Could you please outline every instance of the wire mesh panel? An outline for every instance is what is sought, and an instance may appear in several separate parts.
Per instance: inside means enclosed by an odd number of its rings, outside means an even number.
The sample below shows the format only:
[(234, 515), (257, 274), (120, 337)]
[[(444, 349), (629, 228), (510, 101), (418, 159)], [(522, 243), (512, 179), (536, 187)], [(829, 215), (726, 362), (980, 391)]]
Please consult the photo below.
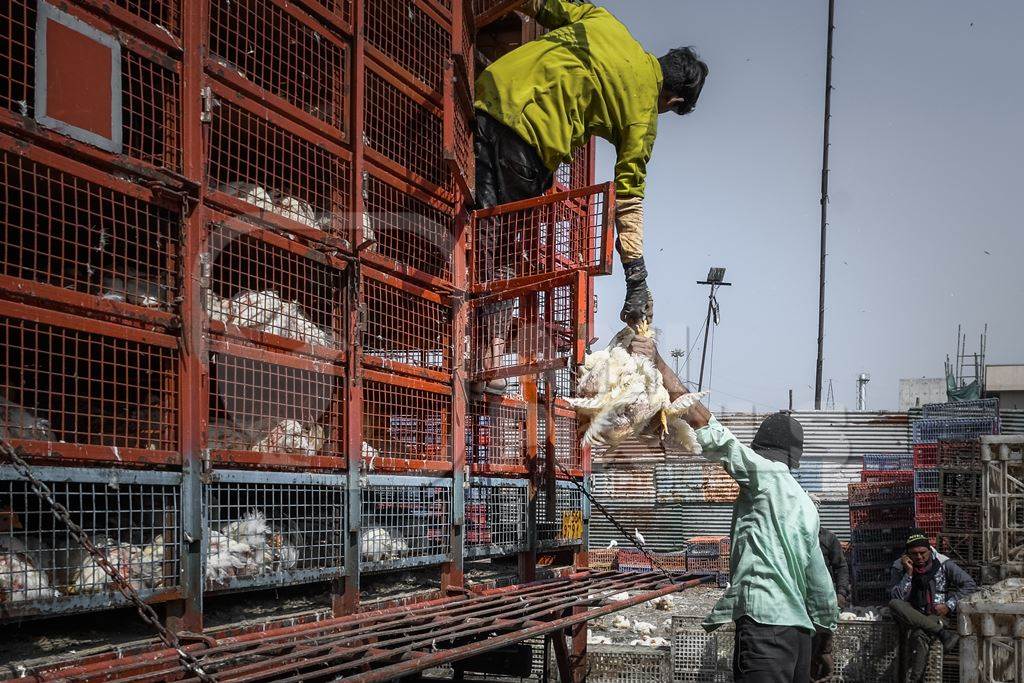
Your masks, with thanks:
[(916, 518), (942, 516), (942, 501), (938, 493), (915, 493), (915, 514)]
[(214, 110), (209, 138), (208, 186), (215, 191), (252, 207), (251, 211), (263, 217), (274, 215), (281, 216), (304, 226), (348, 238), (350, 198), (350, 164), (344, 151), (324, 141), (315, 142), (295, 134), (286, 121), (266, 110), (260, 116), (245, 107), (252, 105), (236, 95), (216, 90), (217, 103)]
[(981, 444), (977, 441), (970, 442), (942, 442), (938, 444), (938, 466), (942, 469), (968, 471), (981, 469)]
[(574, 150), (571, 161), (561, 164), (555, 171), (555, 181), (560, 190), (572, 190), (586, 187), (592, 183), (590, 171), (594, 148), (594, 144), (592, 141)]
[(670, 647), (643, 648), (626, 646), (601, 645), (588, 648), (587, 661), (589, 668), (587, 679), (588, 683), (666, 683), (672, 679)]
[(735, 636), (732, 624), (726, 624), (709, 633), (701, 626), (703, 617), (675, 616), (672, 619), (672, 637), (671, 646), (672, 668), (672, 680), (676, 683), (727, 683), (732, 680), (732, 659)]
[(0, 238), (0, 271), (3, 275), (48, 285), (60, 294), (72, 291), (90, 295), (106, 302), (123, 302), (132, 306), (171, 311), (180, 292), (179, 262), (180, 214), (152, 203), (150, 194), (137, 187), (111, 179), (103, 184), (87, 180), (74, 172), (85, 170), (72, 162), (64, 168), (44, 163), (3, 149), (0, 154), (0, 195), (3, 199), (0, 217), (5, 227)]
[(166, 31), (175, 37), (181, 37), (181, 0), (114, 0), (113, 4), (118, 6)]
[(466, 436), (467, 462), (473, 472), (487, 472), (500, 471), (525, 473), (527, 405), (514, 399), (486, 397), (470, 404), (467, 410), (467, 432)]
[(528, 482), (524, 480), (509, 480), (473, 477), (466, 493), (465, 512), (465, 544), (467, 557), (490, 557), (525, 551), (527, 547), (527, 512)]
[(571, 364), (565, 367), (556, 368), (553, 372), (540, 374), (537, 379), (538, 394), (544, 397), (549, 376), (553, 376), (552, 385), (553, 397), (557, 399), (576, 396), (576, 388), (578, 383), (579, 369), (579, 365), (575, 364)]
[(938, 492), (939, 488), (939, 477), (940, 473), (938, 469), (932, 468), (928, 469), (919, 469), (915, 471), (913, 489), (918, 492)]
[[(942, 533), (937, 540), (937, 549), (961, 566), (976, 565), (984, 562), (981, 533)], [(980, 529), (980, 526), (974, 528)]]
[(451, 480), (393, 476), (371, 475), (362, 490), (360, 539), (361, 569), (365, 571), (383, 571), (448, 561), (451, 556), (451, 509), (452, 497)]
[[(179, 547), (180, 475), (172, 473), (144, 472), (113, 469), (95, 470), (72, 468), (35, 467), (32, 472), (51, 489), (54, 501), (64, 506), (73, 522), (81, 526), (97, 549), (144, 598), (159, 593), (177, 589), (180, 574)], [(0, 465), (0, 618), (104, 608), (127, 602), (93, 556), (71, 536), (65, 523), (59, 519), (12, 467)]]
[(585, 525), (582, 493), (572, 482), (557, 481), (556, 486), (553, 516), (548, 509), (546, 488), (542, 485), (536, 491), (536, 521), (538, 545), (542, 548), (567, 546), (579, 544), (582, 540)]
[(255, 84), (258, 88), (284, 100), (293, 107), (328, 124), (327, 128), (345, 137), (348, 124), (346, 115), (349, 66), (348, 43), (293, 5), (277, 0), (210, 0), (209, 45), (211, 56), (228, 75), (235, 74)]
[(365, 73), (365, 107), (364, 140), (368, 154), (397, 174), (426, 182), (429, 190), (439, 192), (447, 198), (451, 192), (451, 179), (443, 158), (443, 113), (439, 106), (429, 99), (398, 86), (385, 76), (383, 71), (371, 65)]
[[(577, 418), (571, 410), (562, 410), (556, 409), (557, 413), (553, 416), (555, 432), (555, 457), (558, 464), (577, 475), (582, 474), (583, 462), (582, 447), (577, 434)], [(546, 441), (546, 426), (542, 411), (542, 419), (538, 420), (538, 441), (540, 449), (538, 455), (538, 467), (541, 472), (546, 471), (545, 445)], [(555, 471), (556, 476), (564, 476), (562, 469), (556, 466)]]
[(203, 551), (205, 584), (208, 591), (325, 581), (344, 574), (345, 499), (348, 480), (343, 476), (260, 472), (215, 471), (205, 489)]
[(457, 56), (453, 56), (447, 63), (445, 74), (444, 108), (445, 112), (445, 157), (452, 165), (458, 185), (463, 192), (465, 201), (472, 202), (475, 186), (476, 164), (474, 143), (475, 123), (475, 110), (473, 105), (472, 86), (464, 66), (465, 62)]
[(541, 371), (577, 366), (582, 360), (586, 302), (580, 299), (585, 289), (585, 274), (578, 271), (556, 277), (534, 287), (523, 287), (473, 300), (471, 313), (469, 374), (475, 379), (487, 379), (525, 375)]
[(982, 506), (980, 501), (969, 502), (946, 498), (942, 508), (943, 529), (948, 532), (957, 533), (979, 533), (982, 528)]
[(363, 195), (365, 214), (362, 225), (364, 239), (377, 242), (364, 252), (371, 257), (376, 254), (397, 264), (411, 268), (450, 284), (452, 280), (452, 260), (455, 242), (455, 215), (450, 207), (420, 190), (387, 174), (371, 171), (364, 176)]
[(367, 45), (378, 53), (390, 66), (410, 75), (412, 80), (425, 86), (432, 91), (440, 91), (444, 65), (452, 50), (451, 31), (423, 0), (376, 0), (364, 15), (364, 29)]
[(319, 348), (339, 351), (342, 347), (343, 306), (345, 282), (344, 263), (333, 258), (302, 242), (282, 237), (234, 219), (218, 216), (209, 225), (209, 286), (202, 299), (212, 330), (264, 342), (269, 334), (281, 346), (284, 339)]
[(913, 458), (912, 454), (904, 453), (869, 453), (863, 455), (863, 466), (865, 470), (879, 471), (892, 470), (899, 470), (904, 471), (913, 469)]
[(881, 504), (889, 505), (913, 501), (914, 486), (901, 482), (885, 483), (853, 483), (848, 485), (849, 502), (851, 506), (863, 506)]
[(524, 278), (554, 274), (560, 271), (582, 269), (593, 275), (610, 273), (612, 252), (614, 190), (610, 183), (589, 187), (507, 204), (474, 212), (471, 227), (474, 249), (471, 267), (471, 284), (477, 290), (486, 290), (488, 285)]
[(370, 470), (398, 470), (426, 469), (440, 471), (451, 470), (451, 420), (452, 400), (450, 387), (413, 380), (407, 380), (384, 373), (365, 371), (363, 389), (363, 433), (362, 456), (364, 467)]
[[(13, 440), (36, 453), (62, 452), (79, 457), (129, 461), (135, 459), (177, 461), (178, 437), (178, 350), (175, 338), (8, 303), (4, 309), (12, 313), (0, 317), (0, 437)], [(24, 442), (49, 442), (32, 446)]]
[(437, 373), (441, 381), (450, 379), (453, 345), (453, 309), (447, 300), (435, 293), (392, 276), (364, 267), (360, 291), (361, 305), (366, 314), (362, 332), (363, 353), (390, 369), (408, 366)]
[(216, 461), (237, 464), (320, 468), (327, 467), (344, 467), (342, 426), (344, 383), (344, 370), (341, 366), (213, 341), (211, 345), (208, 445)]
[[(179, 67), (175, 61), (124, 34), (120, 34), (121, 58), (114, 76), (120, 81), (121, 95), (118, 111), (112, 112), (114, 122), (120, 121), (122, 154), (150, 165), (172, 171), (181, 171), (181, 80)], [(36, 65), (41, 56), (38, 50), (37, 29), (38, 3), (34, 0), (11, 0), (0, 7), (0, 34), (6, 38), (0, 49), (0, 106), (17, 115), (32, 118), (37, 117), (36, 102), (41, 93), (36, 92)], [(162, 3), (147, 3), (157, 10)], [(94, 106), (110, 106), (100, 100)], [(105, 34), (110, 29), (97, 29)]]
[(898, 680), (898, 629), (893, 621), (840, 621), (834, 636), (833, 649), (836, 676), (842, 676), (841, 681), (872, 683)]
[(925, 404), (922, 409), (923, 418), (928, 419), (957, 418), (997, 418), (999, 414), (999, 398), (994, 398), (945, 403)]
[(943, 498), (963, 503), (970, 501), (980, 502), (982, 494), (982, 473), (978, 470), (963, 471), (959, 470), (945, 470), (940, 470), (938, 491)]

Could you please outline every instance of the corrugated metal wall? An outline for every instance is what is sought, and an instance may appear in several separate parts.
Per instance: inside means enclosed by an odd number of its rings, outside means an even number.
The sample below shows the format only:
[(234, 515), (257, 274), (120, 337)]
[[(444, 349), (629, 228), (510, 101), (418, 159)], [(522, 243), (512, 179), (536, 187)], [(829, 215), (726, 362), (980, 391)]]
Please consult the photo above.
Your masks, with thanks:
[[(630, 440), (611, 453), (594, 453), (594, 490), (600, 501), (629, 529), (637, 528), (656, 550), (677, 550), (684, 539), (695, 534), (728, 534), (737, 487), (720, 466), (700, 456), (666, 454)], [(804, 427), (805, 447), (801, 468), (793, 473), (803, 487), (823, 500), (821, 510), (822, 524), (846, 540), (849, 535), (847, 484), (859, 480), (863, 454), (874, 452), (910, 452), (910, 415), (902, 412), (830, 412), (798, 411), (793, 415)], [(749, 443), (765, 415), (733, 412), (718, 417), (743, 443)], [(605, 547), (612, 538), (624, 541), (596, 509), (591, 518), (592, 547)], [(1019, 417), (1024, 427), (1024, 410)]]

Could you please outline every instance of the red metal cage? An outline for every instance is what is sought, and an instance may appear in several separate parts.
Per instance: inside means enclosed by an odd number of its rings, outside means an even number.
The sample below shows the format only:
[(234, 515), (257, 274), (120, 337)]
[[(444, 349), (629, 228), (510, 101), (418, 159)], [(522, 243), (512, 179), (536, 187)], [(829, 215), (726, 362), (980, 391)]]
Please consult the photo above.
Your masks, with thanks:
[(366, 363), (387, 370), (413, 373), (441, 382), (451, 381), (453, 346), (453, 313), (451, 305), (443, 296), (404, 280), (369, 268), (361, 268), (362, 279), (360, 291), (361, 305), (364, 316), (362, 330), (362, 349)]
[(400, 377), (390, 373), (364, 370), (363, 394), (362, 457), (364, 467), (371, 471), (406, 471), (417, 470), (441, 472), (452, 470), (451, 438), (452, 428), (452, 403), (451, 388), (417, 379)]
[(237, 213), (250, 213), (290, 231), (301, 233), (316, 239), (327, 233), (349, 240), (349, 230), (351, 155), (347, 150), (315, 135), (299, 131), (289, 120), (215, 84), (213, 91), (216, 101), (209, 138), (207, 183), (216, 202)]
[(527, 406), (524, 402), (511, 398), (487, 396), (470, 404), (467, 409), (466, 460), (474, 474), (522, 475), (526, 473), (526, 444)]
[(346, 263), (296, 239), (288, 239), (252, 224), (215, 213), (209, 225), (208, 254), (209, 278), (203, 301), (211, 331), (287, 350), (323, 355), (335, 360), (340, 359), (344, 341), (343, 316), (346, 287)]
[(175, 337), (8, 302), (0, 302), (0, 402), (0, 433), (32, 455), (49, 460), (55, 455), (69, 460), (171, 464), (179, 463), (178, 343)]
[(294, 4), (280, 0), (210, 0), (208, 71), (236, 87), (263, 101), (276, 104), (279, 109), (310, 123), (322, 134), (343, 140), (347, 138), (350, 64), (350, 46), (347, 40), (329, 29)]
[(471, 228), (474, 251), (471, 266), (471, 290), (478, 292), (494, 290), (499, 286), (510, 286), (518, 280), (535, 279), (568, 270), (582, 270), (591, 275), (606, 274), (611, 271), (614, 233), (614, 191), (610, 182), (582, 189), (556, 193), (473, 212)]
[(180, 292), (180, 213), (155, 203), (152, 191), (96, 172), (84, 165), (41, 150), (20, 151), (12, 139), (0, 135), (0, 167), (3, 231), (0, 240), (0, 287), (13, 295), (34, 297), (113, 314), (137, 315), (151, 321), (169, 323)]
[(368, 54), (398, 73), (403, 73), (411, 82), (423, 85), (428, 91), (439, 92), (441, 88), (444, 65), (452, 50), (452, 40), (448, 21), (440, 16), (434, 8), (423, 0), (375, 0), (371, 11), (364, 13), (364, 30)]
[(213, 460), (226, 466), (313, 469), (340, 469), (348, 465), (344, 453), (344, 367), (314, 359), (275, 353), (214, 340), (210, 344), (210, 386), (207, 441)]

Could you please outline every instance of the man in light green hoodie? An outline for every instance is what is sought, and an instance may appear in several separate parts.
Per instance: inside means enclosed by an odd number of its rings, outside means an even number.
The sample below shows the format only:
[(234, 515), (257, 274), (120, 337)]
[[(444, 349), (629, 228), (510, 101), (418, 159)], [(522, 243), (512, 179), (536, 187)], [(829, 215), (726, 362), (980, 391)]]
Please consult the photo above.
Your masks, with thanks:
[[(730, 586), (703, 623), (709, 632), (728, 622), (735, 622), (736, 634), (733, 661), (734, 680), (738, 683), (802, 683), (809, 680), (812, 637), (816, 629), (834, 630), (838, 620), (837, 596), (818, 544), (819, 521), (816, 507), (789, 471), (799, 466), (803, 439), (802, 429), (797, 421), (785, 413), (770, 415), (762, 424), (749, 448), (741, 443), (698, 402), (687, 417), (708, 459), (720, 463), (739, 486), (731, 530)], [(673, 400), (688, 391), (656, 351), (653, 340), (638, 340), (630, 349), (654, 359)]]

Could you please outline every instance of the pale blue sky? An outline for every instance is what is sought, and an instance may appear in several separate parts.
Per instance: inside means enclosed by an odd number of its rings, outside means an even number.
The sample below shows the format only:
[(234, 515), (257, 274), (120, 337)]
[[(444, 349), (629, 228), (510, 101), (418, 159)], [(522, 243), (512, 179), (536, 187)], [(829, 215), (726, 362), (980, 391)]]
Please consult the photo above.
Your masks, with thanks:
[[(1024, 362), (1024, 232), (1018, 203), (1022, 185), (1024, 81), (1020, 48), (1024, 27), (1024, 4), (1018, 0), (954, 1), (838, 0), (835, 44), (825, 376), (834, 380), (837, 404), (854, 405), (856, 375), (866, 369), (873, 377), (868, 392), (870, 408), (896, 408), (900, 377), (941, 376), (945, 355), (954, 351), (957, 324), (962, 322), (975, 344), (983, 323), (989, 323), (989, 362)], [(827, 1), (799, 0), (764, 2), (729, 0), (603, 0), (647, 49), (656, 55), (678, 45), (693, 44), (709, 64), (711, 74), (696, 112), (686, 117), (663, 116), (648, 177), (646, 250), (663, 350), (684, 345), (686, 324), (695, 338), (706, 313), (706, 291), (695, 284), (713, 264), (726, 266), (734, 286), (721, 292), (722, 321), (715, 340), (712, 407), (739, 410), (785, 408), (788, 388), (794, 388), (797, 408), (812, 407), (816, 340), (820, 172)], [(614, 275), (599, 280), (598, 336), (607, 341), (616, 331), (623, 290), (618, 263)], [(598, 180), (610, 178), (614, 151), (599, 145)], [(691, 369), (695, 378), (699, 361), (699, 345)]]

